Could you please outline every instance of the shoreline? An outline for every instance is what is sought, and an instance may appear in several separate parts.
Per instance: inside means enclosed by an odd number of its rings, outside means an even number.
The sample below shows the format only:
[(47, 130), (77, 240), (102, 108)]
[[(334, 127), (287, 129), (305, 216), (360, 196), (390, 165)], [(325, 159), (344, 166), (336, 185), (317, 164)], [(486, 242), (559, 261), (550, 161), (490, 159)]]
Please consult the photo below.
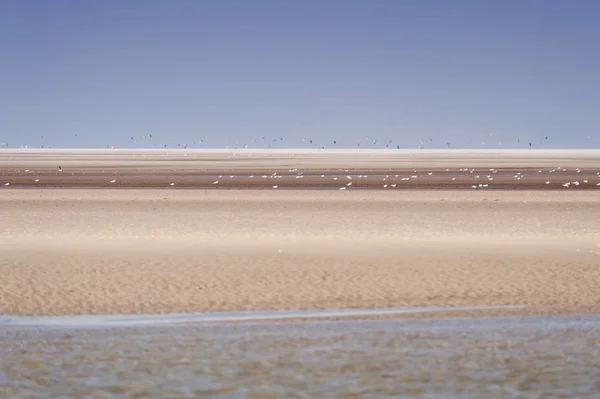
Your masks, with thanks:
[(138, 327), (178, 327), (227, 324), (260, 325), (270, 324), (350, 322), (399, 322), (447, 320), (466, 320), (520, 319), (524, 320), (545, 317), (557, 318), (564, 317), (587, 317), (600, 315), (600, 308), (578, 308), (534, 307), (514, 305), (493, 305), (473, 306), (466, 305), (444, 307), (418, 306), (410, 308), (358, 308), (307, 310), (264, 310), (250, 311), (135, 314), (79, 314), (52, 316), (16, 315), (0, 314), (0, 329), (46, 328), (55, 329), (133, 328)]
[(175, 325), (222, 322), (239, 322), (295, 320), (332, 320), (352, 318), (359, 319), (374, 317), (395, 317), (410, 314), (418, 314), (427, 315), (438, 312), (460, 312), (517, 309), (524, 309), (519, 306), (458, 306), (454, 307), (424, 307), (402, 308), (350, 309), (337, 309), (298, 311), (289, 310), (263, 311), (217, 312), (158, 314), (141, 314), (125, 315), (121, 314), (101, 315), (27, 316), (20, 316), (0, 315), (0, 327), (21, 327), (25, 326), (40, 327), (124, 327), (161, 325)]

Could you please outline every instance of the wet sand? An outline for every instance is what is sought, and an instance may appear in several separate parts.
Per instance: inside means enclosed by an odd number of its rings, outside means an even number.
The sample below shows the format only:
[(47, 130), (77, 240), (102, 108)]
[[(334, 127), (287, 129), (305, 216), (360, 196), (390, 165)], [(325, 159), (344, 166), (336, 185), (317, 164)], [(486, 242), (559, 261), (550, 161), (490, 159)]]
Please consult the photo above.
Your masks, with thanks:
[(321, 188), (326, 189), (464, 189), (482, 188), (490, 190), (507, 189), (563, 189), (579, 190), (600, 188), (600, 150), (498, 150), (494, 151), (438, 150), (225, 150), (191, 150), (5, 150), (0, 152), (0, 187), (7, 183), (12, 187), (109, 188), (211, 188), (272, 189), (274, 185), (279, 189)]

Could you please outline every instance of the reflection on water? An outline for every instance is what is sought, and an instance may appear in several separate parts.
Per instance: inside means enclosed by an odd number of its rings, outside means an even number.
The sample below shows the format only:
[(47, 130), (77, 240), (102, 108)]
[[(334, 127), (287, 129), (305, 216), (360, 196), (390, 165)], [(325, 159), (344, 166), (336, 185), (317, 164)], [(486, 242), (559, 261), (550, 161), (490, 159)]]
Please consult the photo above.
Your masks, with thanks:
[(583, 317), (483, 319), (404, 321), (249, 323), (82, 329), (60, 329), (7, 326), (0, 327), (0, 398), (110, 397), (147, 398), (220, 397), (224, 398), (343, 397), (398, 398), (407, 397), (540, 397), (544, 392), (556, 398), (595, 397), (600, 391), (600, 316)]

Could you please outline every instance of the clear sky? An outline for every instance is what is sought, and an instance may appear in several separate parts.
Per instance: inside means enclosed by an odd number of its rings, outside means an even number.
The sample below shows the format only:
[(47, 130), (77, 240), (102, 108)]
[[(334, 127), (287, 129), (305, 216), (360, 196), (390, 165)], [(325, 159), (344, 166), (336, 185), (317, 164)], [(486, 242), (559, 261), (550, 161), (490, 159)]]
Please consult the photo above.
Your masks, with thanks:
[(0, 141), (14, 148), (24, 145), (35, 147), (164, 147), (221, 147), (247, 144), (252, 147), (311, 147), (309, 140), (329, 148), (382, 147), (418, 148), (445, 148), (448, 142), (455, 148), (525, 148), (531, 142), (533, 148), (600, 148), (600, 1), (590, 0), (406, 0), (112, 0), (92, 1), (70, 0), (0, 0)]

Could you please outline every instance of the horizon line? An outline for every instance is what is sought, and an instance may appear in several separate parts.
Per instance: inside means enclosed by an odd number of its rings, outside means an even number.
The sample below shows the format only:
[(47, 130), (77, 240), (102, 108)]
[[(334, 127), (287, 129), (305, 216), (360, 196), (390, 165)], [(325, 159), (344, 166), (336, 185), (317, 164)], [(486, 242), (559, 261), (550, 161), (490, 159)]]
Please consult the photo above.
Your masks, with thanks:
[(549, 148), (545, 149), (537, 148), (526, 148), (478, 149), (474, 148), (432, 149), (407, 148), (403, 149), (379, 148), (223, 148), (219, 147), (209, 148), (108, 148), (86, 147), (22, 148), (24, 147), (14, 148), (0, 147), (0, 152), (56, 152), (60, 151), (71, 152), (173, 152), (193, 152), (197, 153), (201, 152), (256, 153), (262, 152), (275, 153), (288, 153), (292, 152), (301, 153), (395, 153), (399, 154), (404, 153), (505, 153), (555, 153), (578, 152), (600, 152), (600, 148)]

